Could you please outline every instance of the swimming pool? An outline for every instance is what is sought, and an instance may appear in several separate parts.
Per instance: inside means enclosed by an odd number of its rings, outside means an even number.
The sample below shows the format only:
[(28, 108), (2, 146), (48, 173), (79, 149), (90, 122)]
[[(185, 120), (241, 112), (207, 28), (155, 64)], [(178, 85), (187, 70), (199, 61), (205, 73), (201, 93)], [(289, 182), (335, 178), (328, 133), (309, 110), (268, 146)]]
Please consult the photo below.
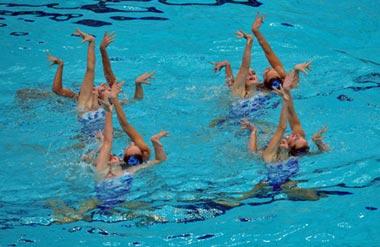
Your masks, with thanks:
[[(0, 3), (1, 60), (0, 65), (0, 79), (3, 91), (0, 109), (1, 118), (0, 227), (0, 246), (177, 246), (181, 245), (230, 246), (290, 246), (294, 245), (319, 246), (375, 246), (379, 241), (379, 188), (380, 174), (379, 135), (380, 103), (378, 95), (380, 84), (379, 58), (380, 21), (377, 11), (380, 5), (377, 1), (346, 2), (330, 1), (263, 1), (244, 4), (233, 1), (155, 1), (112, 1), (103, 4), (96, 1), (54, 2), (43, 1)], [(48, 94), (55, 71), (49, 67), (45, 54), (49, 51), (65, 61), (64, 84), (78, 89), (85, 69), (85, 46), (70, 34), (78, 27), (96, 36), (98, 46), (105, 31), (115, 31), (118, 39), (108, 48), (117, 78), (126, 80), (125, 94), (132, 98), (134, 77), (145, 71), (156, 70), (156, 79), (145, 90), (145, 99), (125, 107), (131, 122), (147, 137), (162, 129), (170, 130), (171, 136), (163, 141), (169, 157), (165, 163), (143, 172), (136, 177), (130, 196), (131, 201), (144, 201), (154, 210), (149, 212), (167, 219), (161, 223), (152, 223), (146, 219), (128, 220), (123, 209), (113, 213), (94, 211), (91, 220), (61, 225), (54, 223), (48, 201), (61, 199), (73, 207), (94, 196), (94, 180), (87, 166), (78, 161), (82, 151), (74, 147), (77, 142), (78, 127), (74, 102)], [(211, 120), (227, 114), (230, 101), (222, 72), (215, 75), (209, 62), (226, 59), (231, 61), (235, 72), (239, 67), (244, 42), (234, 37), (234, 31), (241, 29), (248, 31), (257, 10), (268, 16), (262, 30), (288, 70), (295, 63), (313, 59), (313, 71), (301, 80), (301, 87), (294, 91), (295, 104), (307, 134), (326, 124), (330, 127), (326, 139), (333, 149), (327, 154), (302, 159), (300, 171), (296, 177), (304, 188), (319, 188), (336, 193), (316, 201), (290, 201), (281, 193), (268, 198), (251, 198), (235, 209), (217, 204), (211, 200), (251, 189), (266, 174), (262, 164), (246, 152), (247, 133), (232, 125), (215, 128), (208, 127)], [(262, 72), (267, 63), (261, 50), (254, 41), (252, 66)], [(279, 108), (266, 112), (262, 120), (276, 124)], [(99, 54), (97, 52), (96, 83), (104, 82)], [(125, 136), (116, 139), (115, 148), (123, 146)], [(24, 95), (30, 95), (26, 89), (33, 89), (33, 99)]]

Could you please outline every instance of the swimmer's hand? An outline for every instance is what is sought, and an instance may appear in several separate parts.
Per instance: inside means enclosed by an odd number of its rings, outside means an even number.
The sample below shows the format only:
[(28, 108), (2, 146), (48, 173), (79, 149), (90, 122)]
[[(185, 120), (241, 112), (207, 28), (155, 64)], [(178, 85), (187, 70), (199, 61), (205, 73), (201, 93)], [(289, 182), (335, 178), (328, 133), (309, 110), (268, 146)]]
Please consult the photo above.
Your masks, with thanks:
[(146, 72), (141, 75), (140, 76), (136, 78), (135, 83), (137, 85), (146, 84), (150, 84), (149, 80), (152, 79), (155, 73), (154, 71), (150, 72)]
[(316, 145), (320, 151), (325, 152), (323, 151), (328, 151), (330, 149), (328, 145), (323, 142), (323, 134), (327, 132), (328, 128), (326, 126), (322, 128), (312, 136), (312, 140)]
[(107, 48), (109, 44), (113, 42), (116, 36), (117, 35), (113, 32), (109, 33), (107, 31), (104, 35), (103, 39), (101, 43), (100, 48), (103, 49)]
[(152, 136), (151, 139), (152, 143), (155, 143), (159, 145), (159, 146), (163, 146), (162, 145), (160, 141), (160, 140), (162, 137), (166, 137), (169, 136), (169, 132), (165, 131), (160, 131), (160, 132)]
[(264, 22), (264, 16), (259, 13), (257, 13), (254, 23), (252, 24), (252, 28), (251, 28), (253, 33), (258, 32), (261, 26)]
[(123, 81), (115, 83), (114, 83), (111, 88), (111, 90), (108, 96), (110, 99), (117, 98), (119, 94), (122, 90), (122, 86), (123, 86), (125, 82)]
[(286, 87), (289, 85), (285, 85), (285, 84), (284, 82), (284, 87), (281, 86), (280, 89), (273, 88), (273, 91), (278, 95), (283, 98), (283, 100), (287, 102), (288, 100), (289, 102), (289, 93), (290, 87)]
[(226, 60), (227, 61), (214, 62), (210, 62), (214, 67), (214, 72), (218, 72), (223, 68), (229, 64), (230, 63)]
[(282, 148), (288, 150), (289, 148), (289, 147), (288, 143), (286, 139), (282, 139), (280, 142), (280, 148)]
[(249, 122), (250, 121), (246, 119), (242, 119), (240, 122), (241, 128), (243, 129), (247, 129), (251, 131), (252, 132), (256, 132), (257, 130), (256, 126)]
[(121, 91), (122, 86), (124, 83), (125, 82), (122, 82), (118, 83), (114, 83), (111, 88), (111, 90), (106, 90), (104, 93), (104, 99), (97, 98), (105, 110), (109, 112), (112, 112), (113, 108), (113, 102), (112, 100), (118, 97), (118, 95)]
[(306, 76), (311, 69), (311, 65), (312, 61), (310, 61), (308, 62), (295, 65), (294, 69), (297, 71), (300, 71), (306, 74)]
[(246, 39), (248, 41), (252, 41), (252, 36), (246, 33), (241, 30), (240, 30), (235, 33), (237, 38), (240, 38), (238, 39), (242, 38)]
[(51, 63), (50, 66), (57, 64), (59, 65), (63, 65), (63, 61), (59, 59), (59, 58), (52, 55), (53, 54), (48, 54), (48, 59)]
[(94, 36), (88, 34), (83, 32), (79, 29), (77, 29), (73, 34), (74, 36), (78, 36), (82, 38), (82, 43), (88, 42), (92, 43), (91, 42), (95, 41), (95, 40)]

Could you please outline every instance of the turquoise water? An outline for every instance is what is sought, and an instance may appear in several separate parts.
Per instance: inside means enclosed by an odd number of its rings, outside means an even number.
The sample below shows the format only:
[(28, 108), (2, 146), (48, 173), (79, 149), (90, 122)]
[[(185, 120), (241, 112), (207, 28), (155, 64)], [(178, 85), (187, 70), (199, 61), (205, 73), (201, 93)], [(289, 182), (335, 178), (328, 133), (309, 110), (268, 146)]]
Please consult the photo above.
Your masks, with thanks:
[[(376, 246), (379, 241), (379, 184), (380, 178), (379, 131), (380, 107), (379, 94), (380, 80), (379, 61), (380, 21), (378, 13), (379, 1), (262, 1), (262, 5), (231, 3), (212, 5), (213, 1), (169, 1), (148, 1), (110, 1), (106, 6), (114, 9), (87, 7), (97, 1), (50, 2), (34, 1), (28, 6), (18, 0), (19, 6), (0, 1), (0, 23), (1, 45), (0, 80), (3, 92), (0, 101), (1, 164), (0, 181), (0, 246), (177, 246), (181, 245), (210, 246)], [(85, 70), (86, 48), (70, 33), (78, 27), (96, 36), (98, 45), (105, 31), (116, 31), (117, 39), (109, 48), (113, 68), (118, 78), (126, 80), (125, 95), (132, 99), (135, 77), (145, 71), (156, 70), (156, 77), (150, 86), (145, 86), (145, 100), (124, 106), (129, 119), (147, 139), (161, 129), (170, 131), (170, 138), (163, 140), (168, 156), (167, 162), (136, 175), (130, 195), (131, 201), (144, 201), (154, 208), (153, 213), (166, 219), (166, 223), (154, 223), (142, 220), (127, 220), (122, 209), (112, 214), (94, 211), (91, 220), (61, 225), (53, 222), (53, 215), (47, 201), (62, 200), (74, 207), (94, 196), (94, 183), (92, 171), (78, 160), (83, 151), (74, 147), (77, 142), (78, 127), (74, 102), (48, 93), (56, 68), (49, 68), (46, 56), (48, 51), (65, 60), (64, 85), (78, 90)], [(313, 60), (313, 71), (306, 77), (302, 77), (300, 88), (294, 91), (296, 108), (309, 139), (312, 133), (325, 124), (330, 128), (325, 140), (333, 147), (330, 153), (302, 159), (300, 171), (295, 179), (304, 181), (298, 185), (304, 188), (319, 188), (336, 193), (318, 201), (289, 201), (283, 193), (267, 198), (253, 198), (246, 200), (242, 206), (230, 209), (212, 204), (211, 200), (249, 190), (264, 177), (264, 165), (246, 152), (248, 134), (232, 124), (213, 129), (208, 126), (211, 120), (228, 113), (231, 99), (225, 86), (223, 73), (215, 75), (209, 62), (228, 59), (236, 72), (240, 63), (244, 42), (234, 37), (234, 31), (241, 29), (248, 31), (257, 10), (268, 16), (262, 30), (287, 69), (300, 62)], [(261, 49), (254, 43), (252, 66), (259, 72), (268, 65)], [(274, 124), (278, 121), (279, 108), (268, 110), (261, 120)], [(104, 81), (99, 53), (97, 53), (96, 84)], [(127, 138), (123, 135), (115, 139), (114, 151), (121, 150)], [(27, 98), (23, 97), (24, 88), (34, 90)], [(115, 118), (115, 128), (119, 128)]]

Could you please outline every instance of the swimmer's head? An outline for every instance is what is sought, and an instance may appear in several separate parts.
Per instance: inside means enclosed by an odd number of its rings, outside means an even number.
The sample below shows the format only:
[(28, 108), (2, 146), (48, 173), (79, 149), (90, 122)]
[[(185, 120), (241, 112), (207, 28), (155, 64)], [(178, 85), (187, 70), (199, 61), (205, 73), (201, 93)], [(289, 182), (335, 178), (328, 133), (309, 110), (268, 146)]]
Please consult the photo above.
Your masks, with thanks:
[(289, 151), (290, 155), (295, 156), (299, 156), (308, 153), (309, 149), (308, 143), (307, 142), (305, 138), (301, 135), (296, 133), (292, 133), (289, 137), (286, 138), (289, 149)]
[(272, 68), (269, 67), (264, 70), (263, 79), (264, 87), (270, 90), (273, 90), (273, 88), (279, 89), (280, 87), (283, 83), (280, 76), (277, 72), (277, 71)]
[(143, 163), (143, 154), (141, 149), (133, 142), (130, 145), (124, 149), (123, 159), (126, 164), (130, 166), (138, 165), (142, 163)]
[(255, 71), (250, 68), (247, 76), (246, 84), (247, 86), (254, 85), (258, 84), (259, 82)]

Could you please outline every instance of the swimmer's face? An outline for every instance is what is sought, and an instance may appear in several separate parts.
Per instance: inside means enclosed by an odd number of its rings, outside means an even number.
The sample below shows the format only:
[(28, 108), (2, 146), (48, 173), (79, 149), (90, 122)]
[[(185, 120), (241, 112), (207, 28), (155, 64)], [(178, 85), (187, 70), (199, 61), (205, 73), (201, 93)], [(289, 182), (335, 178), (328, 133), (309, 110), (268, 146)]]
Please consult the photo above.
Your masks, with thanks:
[(260, 83), (258, 81), (258, 80), (257, 76), (254, 70), (250, 69), (248, 73), (247, 80), (246, 84), (248, 85), (252, 85)]
[(125, 148), (124, 152), (124, 156), (141, 155), (142, 155), (142, 151), (133, 141), (129, 146)]
[(272, 68), (269, 67), (264, 70), (263, 78), (264, 82), (267, 81), (268, 81), (274, 78), (280, 78), (280, 75)]
[(293, 148), (298, 149), (309, 146), (305, 138), (302, 136), (298, 134), (292, 133), (287, 139), (289, 148)]

